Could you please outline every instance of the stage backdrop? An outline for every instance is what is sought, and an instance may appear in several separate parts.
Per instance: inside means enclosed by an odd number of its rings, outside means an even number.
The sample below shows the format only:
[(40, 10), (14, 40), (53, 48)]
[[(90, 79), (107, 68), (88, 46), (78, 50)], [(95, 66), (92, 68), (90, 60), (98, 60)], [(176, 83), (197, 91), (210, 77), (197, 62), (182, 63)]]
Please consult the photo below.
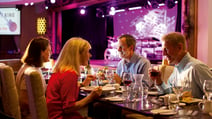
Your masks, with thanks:
[(162, 7), (155, 9), (151, 8), (145, 9), (147, 8), (143, 8), (136, 10), (128, 11), (116, 13), (113, 18), (114, 22), (114, 35), (116, 36), (120, 36), (121, 34), (128, 33), (133, 35), (138, 39), (140, 39), (148, 37), (154, 37), (158, 39), (160, 39), (162, 35), (167, 33), (170, 32), (175, 31), (176, 24), (177, 18), (177, 5), (175, 5), (175, 7), (171, 9), (169, 9), (165, 6), (160, 6)]
[(171, 9), (166, 7), (165, 5), (160, 7), (156, 9), (150, 8), (143, 8), (135, 10), (129, 11), (120, 12), (115, 14), (113, 18), (114, 28), (114, 36), (119, 36), (123, 34), (130, 34), (137, 38), (137, 45), (136, 49), (137, 53), (146, 57), (150, 60), (152, 61), (153, 60), (158, 61), (162, 59), (162, 47), (161, 42), (160, 40), (163, 35), (170, 32), (177, 31), (178, 28), (177, 23), (179, 26), (180, 22), (179, 19), (181, 19), (180, 15), (177, 13), (181, 11), (178, 11), (180, 6), (179, 7), (176, 3), (175, 7), (171, 8)]
[(64, 44), (69, 38), (74, 37), (81, 37), (87, 40), (91, 43), (92, 47), (91, 54), (92, 54), (92, 58), (90, 59), (104, 59), (104, 50), (106, 49), (107, 45), (107, 40), (106, 36), (107, 32), (106, 26), (106, 18), (102, 18), (96, 17), (96, 8), (94, 7), (88, 7), (85, 15), (83, 16), (79, 14), (79, 9), (76, 9), (64, 11), (62, 13), (62, 42), (63, 46)]

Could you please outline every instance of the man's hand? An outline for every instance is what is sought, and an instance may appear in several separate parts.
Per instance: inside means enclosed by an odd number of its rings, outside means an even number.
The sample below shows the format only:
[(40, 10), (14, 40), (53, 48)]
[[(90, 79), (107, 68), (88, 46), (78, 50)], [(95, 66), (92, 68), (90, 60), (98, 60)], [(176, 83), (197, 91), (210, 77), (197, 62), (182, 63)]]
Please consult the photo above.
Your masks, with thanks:
[(156, 85), (161, 85), (163, 81), (161, 79), (161, 72), (158, 70), (151, 68), (149, 68), (148, 72), (150, 79), (154, 81), (155, 82), (156, 80)]

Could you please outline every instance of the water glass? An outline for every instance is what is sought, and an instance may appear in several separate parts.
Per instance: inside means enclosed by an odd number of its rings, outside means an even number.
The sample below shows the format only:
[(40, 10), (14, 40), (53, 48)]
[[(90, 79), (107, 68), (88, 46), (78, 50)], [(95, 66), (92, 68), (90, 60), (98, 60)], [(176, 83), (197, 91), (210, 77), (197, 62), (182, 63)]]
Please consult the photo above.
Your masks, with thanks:
[(122, 94), (123, 99), (124, 97), (124, 101), (127, 101), (128, 99), (129, 94), (128, 96), (129, 93), (126, 86), (121, 86)]
[(146, 100), (148, 96), (148, 93), (149, 87), (145, 85), (143, 85), (143, 99)]
[(207, 98), (207, 100), (211, 100), (212, 98), (212, 80), (204, 80), (203, 87), (204, 92)]
[(177, 79), (174, 79), (172, 83), (173, 86), (172, 87), (173, 92), (175, 93), (177, 98), (177, 103), (176, 101), (177, 104), (175, 110), (179, 110), (180, 106), (179, 108), (180, 97), (182, 94), (184, 90), (184, 86), (181, 80)]

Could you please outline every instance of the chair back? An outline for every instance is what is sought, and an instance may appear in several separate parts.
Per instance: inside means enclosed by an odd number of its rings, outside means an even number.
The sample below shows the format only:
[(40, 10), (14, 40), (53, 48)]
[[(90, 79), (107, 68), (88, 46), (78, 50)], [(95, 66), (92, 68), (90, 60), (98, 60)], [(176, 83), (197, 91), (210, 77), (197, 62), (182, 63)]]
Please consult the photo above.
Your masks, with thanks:
[(18, 94), (17, 90), (14, 76), (14, 72), (12, 68), (9, 66), (2, 63), (0, 65), (0, 90), (2, 99), (3, 113), (10, 116), (14, 117), (16, 119), (21, 119), (21, 115), (19, 101)]
[(31, 113), (32, 119), (48, 119), (48, 115), (46, 101), (45, 95), (43, 87), (42, 80), (40, 73), (36, 70), (28, 68), (24, 73), (24, 76), (26, 81), (26, 85), (28, 97), (30, 113)]

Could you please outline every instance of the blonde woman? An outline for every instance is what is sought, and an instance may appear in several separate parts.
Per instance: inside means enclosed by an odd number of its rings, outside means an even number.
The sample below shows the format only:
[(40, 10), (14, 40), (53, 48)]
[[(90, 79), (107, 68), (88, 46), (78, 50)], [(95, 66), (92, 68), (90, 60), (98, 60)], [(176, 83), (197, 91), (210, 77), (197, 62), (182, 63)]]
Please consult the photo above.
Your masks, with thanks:
[[(88, 41), (78, 37), (73, 37), (66, 42), (53, 68), (53, 74), (52, 74), (48, 84), (46, 95), (47, 106), (48, 108), (48, 113), (49, 119), (71, 119), (69, 118), (77, 119), (84, 118), (79, 114), (78, 110), (86, 105), (101, 95), (102, 91), (102, 89), (101, 88), (97, 88), (91, 92), (91, 94), (84, 98), (80, 100), (78, 100), (79, 90), (80, 85), (78, 83), (78, 79), (80, 75), (80, 67), (81, 65), (85, 66), (88, 65), (88, 60), (90, 59), (91, 55), (89, 51), (91, 48), (91, 46)], [(87, 86), (90, 82), (92, 80), (94, 80), (95, 76), (88, 76), (81, 85)]]

